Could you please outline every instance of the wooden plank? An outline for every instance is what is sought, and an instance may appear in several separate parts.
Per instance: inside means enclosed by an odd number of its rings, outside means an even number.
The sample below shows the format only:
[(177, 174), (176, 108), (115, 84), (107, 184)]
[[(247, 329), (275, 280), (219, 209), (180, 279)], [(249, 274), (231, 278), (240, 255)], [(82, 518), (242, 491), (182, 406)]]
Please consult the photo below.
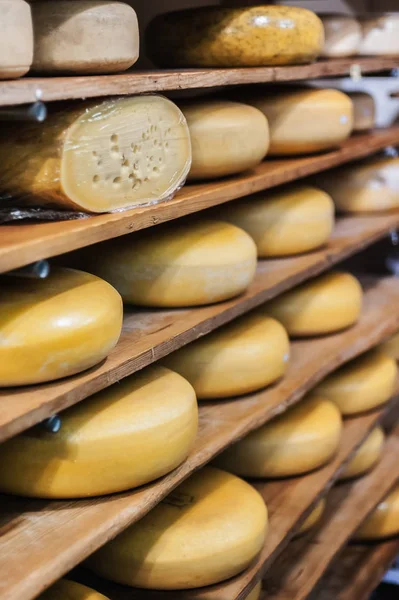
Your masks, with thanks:
[(399, 325), (399, 280), (387, 279), (369, 283), (365, 296), (365, 307), (359, 323), (352, 328), (338, 334), (306, 341), (298, 341), (292, 344), (292, 359), (286, 377), (270, 388), (242, 398), (229, 401), (206, 403), (200, 406), (200, 427), (195, 446), (187, 460), (172, 473), (152, 484), (133, 491), (107, 497), (76, 501), (55, 502), (4, 497), (0, 500), (0, 597), (4, 600), (29, 600), (131, 523), (141, 518), (173, 489), (193, 472), (208, 462), (224, 448), (250, 431), (258, 427), (296, 402), (323, 377), (341, 364), (376, 344)]
[(267, 159), (255, 169), (240, 175), (212, 182), (184, 186), (174, 199), (156, 206), (134, 209), (116, 213), (89, 217), (85, 219), (50, 223), (7, 225), (1, 226), (0, 245), (0, 272), (5, 272), (25, 265), (37, 260), (46, 258), (149, 227), (203, 210), (261, 190), (266, 189), (310, 175), (349, 161), (367, 156), (387, 146), (399, 144), (399, 126), (382, 130), (376, 130), (370, 133), (356, 135), (349, 139), (334, 151), (306, 157), (280, 160)]
[(137, 309), (126, 309), (123, 334), (117, 346), (107, 359), (97, 367), (76, 376), (43, 385), (0, 390), (0, 441), (12, 436), (53, 414), (81, 400), (161, 358), (175, 350), (259, 305), (295, 285), (327, 269), (352, 253), (357, 251), (384, 235), (386, 231), (399, 225), (399, 213), (391, 215), (376, 216), (346, 217), (338, 220), (333, 237), (326, 248), (315, 252), (292, 258), (259, 261), (256, 278), (245, 294), (230, 301), (205, 307), (185, 310), (159, 311), (148, 311)]

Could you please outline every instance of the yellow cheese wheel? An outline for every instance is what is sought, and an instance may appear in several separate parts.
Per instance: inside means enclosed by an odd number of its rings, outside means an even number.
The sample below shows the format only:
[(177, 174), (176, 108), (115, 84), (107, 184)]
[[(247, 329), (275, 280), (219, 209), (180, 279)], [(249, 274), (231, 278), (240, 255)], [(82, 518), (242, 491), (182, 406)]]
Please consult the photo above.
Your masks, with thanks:
[(160, 66), (175, 67), (249, 67), (272, 65), (298, 64), (312, 62), (321, 52), (324, 41), (323, 27), (319, 18), (309, 10), (294, 7), (264, 6), (230, 8), (212, 7), (203, 7), (164, 14), (155, 18), (147, 30), (147, 47), (155, 62)]
[(196, 341), (163, 359), (165, 364), (185, 377), (193, 386), (199, 399), (223, 398), (252, 392), (272, 383), (285, 373), (289, 358), (289, 342), (287, 334), (282, 325), (275, 320), (257, 313), (245, 316)]
[(267, 91), (250, 93), (247, 97), (243, 96), (243, 100), (261, 110), (269, 122), (270, 134), (270, 140), (269, 155), (298, 155), (327, 150), (335, 147), (345, 140), (351, 133), (353, 126), (353, 106), (349, 97), (340, 91), (332, 89), (301, 89), (278, 92)]
[(62, 578), (37, 598), (37, 600), (109, 600), (105, 596), (81, 584), (71, 581)]
[(376, 106), (372, 95), (364, 92), (350, 92), (348, 95), (353, 103), (354, 111), (354, 118), (353, 131), (366, 131), (373, 128), (375, 125), (375, 118)]
[(336, 451), (340, 441), (342, 429), (342, 422), (340, 414), (334, 403), (317, 396), (303, 399), (299, 404), (275, 418), (262, 427), (252, 432), (243, 439), (226, 450), (215, 460), (215, 464), (238, 475), (247, 477), (266, 478), (283, 478), (302, 474), (320, 467), (332, 458)]
[(217, 100), (201, 100), (179, 106), (187, 119), (192, 145), (192, 162), (189, 179), (215, 178), (241, 172), (254, 167), (259, 164), (266, 154), (269, 146), (269, 133), (267, 120), (261, 112), (252, 106), (236, 102)]
[(339, 479), (344, 480), (350, 479), (364, 474), (372, 468), (373, 468), (380, 458), (383, 450), (384, 440), (384, 430), (379, 426), (373, 429), (373, 430), (362, 444), (352, 459), (351, 459), (342, 472)]
[(328, 398), (336, 404), (343, 415), (352, 415), (373, 409), (385, 403), (392, 395), (395, 388), (398, 370), (395, 360), (377, 350), (373, 350), (364, 354), (340, 368), (329, 376), (316, 387), (315, 393)]
[(296, 538), (306, 533), (312, 529), (320, 520), (325, 510), (326, 506), (326, 501), (323, 497), (316, 505), (308, 516), (296, 532), (293, 538)]
[(324, 27), (325, 37), (324, 47), (321, 55), (325, 57), (346, 57), (356, 55), (361, 38), (361, 27), (358, 20), (349, 15), (333, 14), (324, 14), (320, 16)]
[(331, 195), (337, 208), (344, 212), (374, 212), (399, 209), (399, 158), (372, 157), (373, 158), (328, 172), (317, 178), (317, 182), (325, 191)]
[(0, 304), (0, 386), (17, 386), (45, 382), (72, 375), (94, 366), (105, 358), (116, 344), (120, 336), (122, 324), (122, 306), (121, 297), (114, 288), (104, 281), (90, 274), (69, 269), (54, 269), (46, 280), (6, 278), (1, 279)]
[(222, 301), (242, 293), (253, 279), (256, 268), (256, 245), (247, 233), (231, 224), (218, 221), (199, 220), (173, 224), (149, 230), (100, 245), (89, 252), (85, 260), (88, 267), (116, 287), (121, 294), (125, 302), (146, 306), (167, 307), (195, 306)]
[(265, 191), (250, 196), (238, 202), (228, 203), (219, 210), (219, 217), (244, 229), (254, 240), (257, 246), (258, 256), (262, 258), (300, 254), (317, 248), (327, 242), (331, 234), (334, 224), (334, 205), (330, 197), (324, 191), (305, 185), (292, 185), (276, 192)]
[(148, 368), (96, 394), (61, 414), (61, 427), (58, 433), (47, 432), (42, 424), (3, 443), (0, 447), (0, 491), (25, 496), (48, 498), (67, 498), (93, 496), (117, 492), (135, 487), (156, 479), (179, 465), (186, 457), (196, 436), (198, 415), (195, 393), (191, 385), (179, 375), (163, 367)]
[(310, 336), (326, 334), (341, 330), (354, 324), (360, 315), (362, 303), (362, 289), (357, 279), (347, 272), (329, 272), (299, 286), (285, 293), (263, 306), (265, 312), (281, 322), (290, 336)]
[(362, 29), (362, 35), (357, 54), (366, 56), (379, 55), (399, 56), (399, 13), (392, 13), (390, 14), (364, 16), (360, 21)]
[(259, 600), (262, 589), (262, 582), (259, 582), (253, 589), (246, 597), (246, 600)]
[(33, 33), (31, 11), (29, 4), (23, 0), (0, 0), (0, 79), (11, 79), (19, 77), (27, 73), (32, 63), (33, 55)]
[(370, 541), (399, 535), (399, 485), (396, 485), (392, 492), (381, 502), (356, 532), (353, 538), (356, 541), (370, 540)]
[[(191, 146), (188, 129), (184, 116), (175, 104), (163, 97), (147, 95), (73, 105), (66, 109), (53, 111), (45, 123), (12, 125), (4, 128), (0, 137), (0, 188), (15, 197), (19, 204), (55, 205), (65, 208), (98, 213), (160, 202), (169, 198), (184, 182), (191, 164)], [(58, 3), (50, 3), (56, 7)]]
[(267, 526), (267, 510), (261, 495), (245, 481), (215, 468), (206, 467), (184, 482), (161, 503), (143, 518), (95, 553), (87, 561), (89, 568), (105, 578), (119, 583), (142, 588), (173, 590), (201, 587), (225, 580), (244, 570), (263, 547)]
[(387, 340), (387, 341), (380, 345), (380, 350), (385, 354), (387, 354), (393, 358), (397, 361), (399, 361), (399, 332), (393, 336)]

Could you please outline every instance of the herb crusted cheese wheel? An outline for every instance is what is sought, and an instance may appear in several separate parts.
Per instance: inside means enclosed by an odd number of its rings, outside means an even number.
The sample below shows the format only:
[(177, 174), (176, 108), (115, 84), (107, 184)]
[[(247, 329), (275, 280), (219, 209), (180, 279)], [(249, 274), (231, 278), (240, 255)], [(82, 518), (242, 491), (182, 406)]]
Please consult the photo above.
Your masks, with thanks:
[(0, 79), (11, 79), (20, 77), (26, 74), (31, 66), (33, 57), (33, 33), (31, 11), (29, 4), (23, 0), (0, 0)]
[(375, 510), (371, 514), (362, 524), (353, 537), (353, 541), (371, 541), (399, 535), (399, 484), (387, 495), (383, 501), (379, 503)]
[(312, 529), (320, 520), (325, 510), (326, 506), (326, 501), (323, 497), (322, 499), (318, 501), (316, 505), (308, 516), (296, 532), (294, 538), (298, 537), (306, 533)]
[(353, 457), (346, 466), (340, 476), (338, 480), (347, 480), (364, 474), (368, 471), (373, 468), (380, 458), (383, 450), (384, 440), (384, 430), (379, 426), (373, 429), (366, 439), (361, 445)]
[(203, 7), (168, 13), (156, 17), (147, 29), (147, 48), (157, 65), (169, 67), (249, 67), (308, 63), (314, 61), (323, 49), (324, 33), (321, 21), (313, 12), (302, 8), (266, 5), (262, 6), (235, 8)]
[(160, 202), (169, 198), (184, 183), (191, 164), (191, 146), (187, 124), (183, 115), (176, 105), (164, 97), (148, 95), (78, 104), (51, 114), (45, 123), (6, 127), (0, 138), (0, 188), (12, 195), (20, 203), (39, 205), (54, 205), (69, 209), (98, 213)]
[(225, 580), (243, 571), (263, 547), (267, 526), (267, 510), (261, 495), (247, 482), (213, 467), (206, 467), (193, 475), (139, 521), (97, 551), (87, 560), (87, 564), (94, 572), (107, 579), (123, 584), (141, 588), (174, 590), (201, 587)]
[(324, 26), (325, 38), (324, 48), (321, 55), (325, 57), (346, 57), (356, 55), (361, 38), (361, 27), (358, 20), (349, 15), (331, 14), (322, 14), (320, 17)]
[(364, 92), (350, 92), (348, 95), (353, 103), (354, 111), (354, 118), (353, 131), (357, 132), (371, 130), (375, 125), (375, 118), (376, 106), (372, 95)]
[(61, 579), (52, 586), (37, 598), (37, 600), (108, 600), (108, 598), (101, 594), (85, 586), (75, 582), (64, 579)]
[(0, 449), (0, 491), (17, 495), (44, 498), (73, 498), (94, 496), (118, 492), (143, 485), (169, 472), (183, 462), (192, 446), (197, 432), (198, 413), (195, 393), (191, 385), (178, 374), (159, 366), (146, 369), (98, 393), (61, 413), (61, 429), (56, 433), (48, 432), (41, 424), (1, 444)]

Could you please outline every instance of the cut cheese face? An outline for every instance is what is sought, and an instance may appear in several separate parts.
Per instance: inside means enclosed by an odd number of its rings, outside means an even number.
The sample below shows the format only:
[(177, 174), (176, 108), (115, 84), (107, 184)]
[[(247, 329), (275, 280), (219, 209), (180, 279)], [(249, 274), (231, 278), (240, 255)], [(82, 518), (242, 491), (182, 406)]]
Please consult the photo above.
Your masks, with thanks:
[(191, 385), (179, 375), (165, 368), (156, 366), (148, 368), (96, 394), (61, 414), (61, 428), (58, 433), (47, 432), (42, 424), (3, 443), (0, 447), (0, 491), (23, 496), (45, 498), (72, 498), (94, 496), (117, 492), (140, 486), (169, 472), (183, 462), (192, 446), (197, 432), (198, 413), (195, 393)]
[(88, 268), (114, 285), (121, 294), (125, 302), (144, 306), (165, 307), (175, 307), (196, 306), (217, 302), (231, 298), (243, 292), (251, 282), (255, 274), (257, 258), (255, 244), (247, 233), (231, 224), (218, 221), (194, 220), (160, 227), (102, 244), (89, 251), (83, 259)]
[(54, 205), (70, 209), (98, 213), (156, 203), (169, 199), (183, 185), (191, 165), (191, 146), (187, 124), (183, 115), (176, 105), (164, 97), (148, 95), (107, 100), (98, 105), (98, 101), (52, 113), (45, 123), (9, 127), (0, 140), (0, 187), (12, 195), (21, 203), (40, 205)]
[(257, 66), (299, 64), (312, 62), (322, 51), (324, 40), (324, 33), (321, 21), (312, 11), (301, 8), (281, 6), (230, 7), (204, 7), (164, 14), (154, 18), (147, 31), (147, 49), (157, 65), (169, 67), (253, 67)]
[(376, 540), (399, 535), (399, 485), (396, 485), (392, 492), (382, 501), (364, 522), (354, 535), (353, 540), (358, 541)]
[(92, 555), (87, 562), (89, 568), (102, 577), (126, 585), (143, 588), (172, 590), (196, 588), (216, 583), (232, 577), (245, 569), (263, 547), (267, 526), (267, 509), (261, 496), (255, 489), (243, 480), (215, 468), (206, 467), (185, 481), (163, 501), (140, 520)]
[(340, 414), (334, 403), (319, 397), (307, 397), (299, 403), (229, 448), (216, 458), (215, 464), (240, 476), (262, 478), (283, 478), (298, 475), (309, 472), (322, 466), (331, 459), (337, 450), (340, 441), (342, 430), (342, 422)]
[(324, 27), (325, 37), (324, 47), (321, 55), (325, 57), (346, 57), (355, 55), (361, 40), (361, 26), (357, 19), (347, 15), (333, 14), (320, 15)]
[(21, 77), (27, 73), (32, 63), (33, 55), (33, 32), (31, 12), (29, 4), (23, 0), (0, 0), (0, 79), (11, 79)]
[(264, 311), (282, 323), (290, 336), (299, 337), (304, 337), (327, 334), (342, 330), (354, 324), (360, 316), (362, 304), (362, 289), (358, 280), (349, 273), (341, 272), (329, 272), (299, 286), (283, 294), (264, 305)]
[(389, 355), (397, 361), (399, 361), (399, 332), (393, 336), (387, 340), (387, 341), (380, 345), (379, 349), (385, 354)]
[(326, 506), (326, 501), (323, 497), (316, 505), (308, 516), (296, 532), (293, 538), (296, 538), (310, 531), (320, 520), (325, 510)]
[(334, 224), (334, 204), (328, 194), (316, 188), (304, 185), (293, 185), (276, 192), (265, 191), (257, 193), (237, 202), (229, 203), (222, 207), (218, 213), (220, 217), (244, 229), (255, 241), (259, 257), (263, 258), (298, 254), (318, 248), (327, 242), (332, 232)]
[(340, 368), (329, 376), (316, 387), (316, 393), (328, 398), (336, 404), (343, 415), (351, 415), (361, 413), (376, 408), (388, 401), (394, 392), (398, 371), (396, 363), (394, 359), (377, 350), (373, 350), (364, 354)]
[(361, 19), (362, 35), (358, 50), (358, 55), (369, 56), (377, 55), (388, 56), (399, 56), (399, 13), (392, 13), (383, 15), (372, 15)]
[(366, 473), (375, 466), (380, 459), (383, 451), (384, 439), (385, 438), (383, 429), (379, 426), (373, 429), (373, 430), (359, 448), (354, 456), (346, 466), (340, 476), (339, 480), (345, 480), (360, 476)]
[(375, 117), (376, 107), (372, 95), (364, 92), (350, 92), (348, 95), (353, 103), (354, 111), (354, 118), (353, 131), (358, 132), (370, 130), (375, 127)]
[(4, 278), (1, 283), (0, 304), (0, 383), (1, 387), (35, 384), (54, 380), (81, 372), (101, 362), (115, 346), (120, 336), (122, 324), (122, 301), (117, 291), (106, 282), (90, 274), (69, 269), (58, 269), (54, 268), (47, 279), (43, 280)]
[(107, 597), (81, 584), (71, 581), (62, 578), (37, 598), (37, 600), (109, 600)]
[(188, 124), (192, 146), (192, 164), (188, 179), (211, 179), (241, 172), (257, 166), (266, 155), (269, 145), (269, 132), (267, 120), (261, 112), (252, 106), (236, 102), (213, 100), (202, 100), (180, 106)]
[(225, 398), (253, 392), (274, 382), (285, 373), (289, 358), (289, 342), (287, 334), (282, 325), (275, 320), (257, 313), (245, 316), (207, 335), (166, 357), (163, 361), (167, 366), (184, 376), (193, 386), (199, 399)]

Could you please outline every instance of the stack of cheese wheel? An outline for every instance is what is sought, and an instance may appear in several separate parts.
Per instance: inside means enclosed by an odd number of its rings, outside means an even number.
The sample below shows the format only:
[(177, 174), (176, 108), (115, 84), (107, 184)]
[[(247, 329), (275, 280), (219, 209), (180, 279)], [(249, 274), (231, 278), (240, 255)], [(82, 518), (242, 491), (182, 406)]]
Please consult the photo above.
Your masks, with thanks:
[(399, 484), (395, 487), (376, 508), (360, 527), (355, 534), (353, 539), (356, 541), (370, 541), (377, 540), (399, 535)]
[(354, 324), (360, 315), (362, 303), (362, 289), (357, 279), (347, 272), (330, 272), (303, 284), (281, 295), (264, 306), (264, 311), (282, 323), (290, 336), (297, 337), (304, 337), (320, 335), (336, 332)]
[(249, 285), (255, 275), (257, 254), (255, 243), (247, 233), (231, 224), (212, 220), (189, 220), (163, 226), (102, 244), (82, 255), (81, 259), (87, 268), (112, 283), (121, 294), (125, 302), (144, 306), (165, 307), (174, 307), (197, 306), (222, 301), (242, 293)]
[[(91, 102), (54, 111), (44, 123), (36, 124), (11, 125), (4, 130), (0, 140), (0, 189), (15, 197), (20, 204), (55, 205), (63, 208), (99, 213), (147, 204), (154, 204), (171, 198), (184, 182), (191, 166), (191, 145), (187, 124), (183, 115), (176, 105), (164, 97), (148, 95)], [(51, 8), (57, 11), (58, 3), (50, 2)]]
[(163, 367), (156, 366), (148, 368), (99, 393), (71, 408), (61, 413), (61, 427), (58, 433), (49, 433), (43, 425), (39, 425), (3, 443), (0, 447), (0, 491), (23, 496), (46, 498), (72, 498), (102, 495), (121, 491), (142, 485), (167, 473), (180, 464), (186, 457), (193, 444), (197, 430), (198, 413), (195, 393), (191, 385), (179, 375)]
[(377, 408), (389, 400), (395, 389), (398, 371), (396, 363), (394, 359), (378, 350), (373, 350), (364, 354), (340, 368), (329, 376), (316, 387), (315, 393), (328, 398), (336, 404), (341, 412), (345, 416), (353, 415)]
[(327, 242), (332, 232), (334, 224), (334, 205), (330, 196), (321, 190), (310, 186), (297, 184), (283, 188), (276, 192), (265, 191), (249, 196), (242, 200), (227, 204), (218, 211), (219, 217), (242, 228), (252, 237), (256, 244), (259, 258), (263, 258), (298, 254), (318, 248)]
[(225, 451), (215, 460), (215, 464), (236, 474), (247, 477), (266, 478), (283, 478), (298, 475), (309, 472), (322, 466), (332, 458), (337, 450), (340, 441), (342, 430), (342, 422), (340, 414), (334, 403), (319, 396), (305, 398), (299, 403), (229, 448)]
[(333, 14), (322, 14), (320, 17), (324, 26), (325, 38), (324, 46), (321, 55), (328, 58), (341, 57), (346, 57), (356, 55), (361, 38), (361, 27), (358, 20), (349, 15)]
[(251, 563), (263, 546), (267, 529), (267, 510), (261, 495), (246, 482), (232, 475), (211, 467), (205, 467), (182, 484), (143, 518), (96, 552), (88, 559), (87, 564), (95, 573), (118, 583), (142, 588), (172, 590), (196, 588), (220, 582), (241, 572)]
[(364, 16), (360, 21), (362, 31), (361, 40), (358, 49), (358, 54), (366, 56), (380, 55), (399, 56), (399, 13), (393, 13), (389, 14)]
[(345, 480), (360, 476), (366, 473), (375, 466), (380, 459), (382, 454), (385, 436), (382, 428), (379, 426), (373, 429), (366, 439), (361, 445), (354, 456), (345, 467), (339, 478), (341, 480)]
[(27, 73), (32, 63), (33, 57), (33, 31), (30, 5), (24, 0), (0, 0), (0, 79), (10, 79), (17, 78)]
[(326, 500), (323, 498), (319, 500), (308, 516), (299, 528), (295, 533), (294, 538), (298, 537), (306, 533), (312, 529), (318, 524), (322, 517), (326, 507)]
[(193, 386), (199, 399), (211, 399), (231, 397), (255, 391), (274, 382), (285, 373), (289, 357), (289, 342), (287, 334), (282, 325), (273, 319), (255, 312), (239, 319), (175, 352), (164, 359), (164, 363), (187, 379)]
[(83, 585), (66, 579), (62, 579), (57, 582), (37, 598), (37, 600), (109, 600), (107, 597)]
[(115, 346), (120, 336), (122, 324), (122, 302), (119, 293), (108, 283), (90, 274), (70, 269), (54, 268), (47, 279), (41, 280), (3, 277), (1, 281), (0, 302), (0, 334), (2, 341), (0, 348), (0, 387), (34, 384), (50, 381), (76, 374), (101, 362)]
[(168, 13), (156, 17), (147, 30), (147, 49), (157, 65), (167, 67), (253, 67), (257, 66), (298, 64), (313, 62), (322, 51), (324, 40), (323, 26), (319, 18), (312, 12), (302, 8), (264, 5), (252, 7), (223, 8), (212, 6)]
[(399, 208), (399, 158), (373, 157), (373, 158), (325, 173), (317, 178), (318, 185), (331, 195), (338, 210), (345, 212), (374, 212), (391, 210)]
[(399, 333), (396, 333), (395, 335), (390, 338), (380, 346), (381, 351), (386, 354), (387, 354), (393, 358), (397, 361), (399, 361)]
[(353, 131), (358, 132), (370, 130), (375, 126), (375, 116), (376, 108), (373, 96), (367, 93), (358, 91), (360, 92), (350, 92), (348, 95), (353, 103), (354, 113)]

